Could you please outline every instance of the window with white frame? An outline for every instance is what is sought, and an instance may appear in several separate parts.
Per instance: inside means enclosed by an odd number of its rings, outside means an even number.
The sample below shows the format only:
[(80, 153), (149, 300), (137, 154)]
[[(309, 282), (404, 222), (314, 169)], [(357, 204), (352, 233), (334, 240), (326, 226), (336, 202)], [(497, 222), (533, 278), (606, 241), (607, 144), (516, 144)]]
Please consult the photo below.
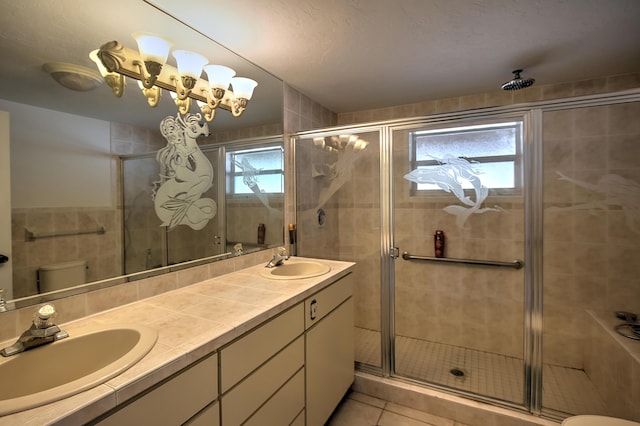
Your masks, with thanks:
[(282, 194), (284, 190), (283, 148), (280, 144), (276, 146), (264, 146), (227, 152), (227, 195), (232, 197), (253, 194), (258, 192), (268, 194)]
[(519, 193), (522, 186), (522, 174), (520, 162), (522, 147), (522, 121), (511, 121), (492, 124), (445, 128), (416, 131), (410, 134), (410, 167), (412, 171), (407, 179), (411, 181), (413, 195), (436, 195), (449, 190), (453, 186), (461, 187), (464, 191), (473, 189), (479, 185), (491, 189), (494, 194), (510, 195)]

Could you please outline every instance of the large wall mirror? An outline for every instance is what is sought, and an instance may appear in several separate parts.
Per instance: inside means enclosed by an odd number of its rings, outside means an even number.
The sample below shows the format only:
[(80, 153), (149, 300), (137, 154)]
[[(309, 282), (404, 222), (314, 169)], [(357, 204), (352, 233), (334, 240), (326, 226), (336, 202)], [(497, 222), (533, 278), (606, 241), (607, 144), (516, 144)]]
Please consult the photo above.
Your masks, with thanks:
[[(178, 269), (283, 244), (283, 84), (279, 79), (244, 59), (149, 2), (140, 0), (119, 0), (107, 2), (0, 0), (3, 11), (0, 20), (0, 156), (10, 159), (10, 172), (0, 176), (0, 254), (11, 253), (9, 261), (0, 264), (1, 284), (8, 307), (20, 307)], [(85, 70), (98, 71), (88, 54), (111, 40), (137, 51), (132, 33), (144, 31), (171, 38), (174, 48), (197, 52), (213, 63), (234, 69), (237, 75), (255, 80), (258, 84), (243, 114), (237, 117), (226, 110), (219, 110), (210, 123), (197, 116), (200, 107), (193, 101), (188, 115), (181, 115), (169, 92), (164, 89), (158, 105), (152, 108), (135, 80), (127, 78), (123, 96), (117, 98), (104, 79), (85, 74)], [(200, 178), (198, 195), (177, 207), (175, 201), (180, 198), (182, 178), (173, 178), (174, 194), (161, 187), (172, 176), (163, 166), (180, 162), (188, 174)], [(179, 161), (174, 159), (168, 130), (176, 120), (198, 127), (191, 136), (192, 148)], [(155, 201), (163, 196), (172, 215), (162, 218)], [(70, 90), (61, 83), (94, 86), (87, 90)], [(177, 67), (171, 53), (166, 64)], [(203, 168), (195, 165), (201, 159), (209, 165)]]

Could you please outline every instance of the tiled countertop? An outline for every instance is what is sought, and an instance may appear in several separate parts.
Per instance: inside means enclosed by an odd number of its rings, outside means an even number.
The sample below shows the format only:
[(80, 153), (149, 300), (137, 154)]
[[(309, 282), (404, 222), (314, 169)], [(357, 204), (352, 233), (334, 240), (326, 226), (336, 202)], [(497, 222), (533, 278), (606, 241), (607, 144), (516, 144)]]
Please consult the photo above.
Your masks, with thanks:
[[(224, 345), (268, 319), (296, 304), (350, 272), (355, 263), (323, 260), (318, 260), (331, 266), (330, 273), (318, 277), (295, 280), (273, 280), (263, 277), (259, 273), (265, 266), (259, 265), (217, 277), (75, 321), (60, 325), (71, 336), (91, 329), (97, 325), (140, 324), (149, 326), (158, 330), (158, 341), (150, 352), (134, 366), (104, 384), (65, 399), (25, 411), (0, 417), (0, 425), (44, 425), (59, 422), (63, 424), (82, 424), (104, 413)], [(295, 257), (286, 262), (295, 262), (309, 259)], [(14, 341), (2, 342), (1, 347), (9, 345)], [(51, 366), (58, 369), (64, 366)]]

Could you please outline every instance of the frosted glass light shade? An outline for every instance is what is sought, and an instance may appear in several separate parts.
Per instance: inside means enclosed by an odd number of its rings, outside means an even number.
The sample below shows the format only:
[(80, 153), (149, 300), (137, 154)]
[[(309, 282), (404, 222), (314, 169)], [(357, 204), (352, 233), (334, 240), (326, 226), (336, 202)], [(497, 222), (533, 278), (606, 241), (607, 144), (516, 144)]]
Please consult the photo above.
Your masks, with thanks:
[(252, 96), (254, 90), (258, 83), (254, 80), (242, 77), (235, 77), (231, 79), (231, 84), (233, 87), (233, 91), (236, 98), (240, 98), (250, 100)]
[(220, 89), (227, 90), (230, 84), (232, 79), (235, 75), (235, 71), (228, 67), (220, 65), (213, 65), (204, 66), (204, 70), (207, 75), (210, 87), (213, 89)]
[(169, 51), (173, 43), (165, 38), (149, 33), (137, 32), (132, 34), (138, 45), (138, 48), (143, 61), (152, 61), (164, 65), (166, 62)]
[(173, 55), (177, 62), (178, 74), (181, 76), (187, 76), (196, 79), (200, 78), (203, 68), (208, 62), (207, 58), (197, 53), (184, 50), (175, 50)]

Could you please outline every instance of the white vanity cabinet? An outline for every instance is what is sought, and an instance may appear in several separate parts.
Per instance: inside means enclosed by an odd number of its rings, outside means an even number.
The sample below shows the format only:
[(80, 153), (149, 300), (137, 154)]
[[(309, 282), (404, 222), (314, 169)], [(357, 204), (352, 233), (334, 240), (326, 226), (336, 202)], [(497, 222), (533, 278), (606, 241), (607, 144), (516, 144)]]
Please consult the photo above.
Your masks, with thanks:
[(351, 385), (354, 379), (354, 312), (352, 296), (353, 290), (353, 275), (350, 274), (305, 300), (305, 322), (306, 332), (305, 337), (306, 405), (306, 426), (324, 425), (327, 420)]
[(180, 425), (185, 423), (193, 425), (206, 424), (210, 426), (215, 426), (219, 424), (218, 405), (217, 401), (218, 393), (218, 365), (217, 354), (214, 354), (186, 369), (119, 410), (94, 424), (102, 426), (143, 425)]
[(213, 354), (169, 378), (126, 405), (92, 423), (100, 426), (146, 424), (204, 426), (324, 425), (354, 380), (353, 275), (348, 274), (281, 313), (250, 330), (220, 348)]

